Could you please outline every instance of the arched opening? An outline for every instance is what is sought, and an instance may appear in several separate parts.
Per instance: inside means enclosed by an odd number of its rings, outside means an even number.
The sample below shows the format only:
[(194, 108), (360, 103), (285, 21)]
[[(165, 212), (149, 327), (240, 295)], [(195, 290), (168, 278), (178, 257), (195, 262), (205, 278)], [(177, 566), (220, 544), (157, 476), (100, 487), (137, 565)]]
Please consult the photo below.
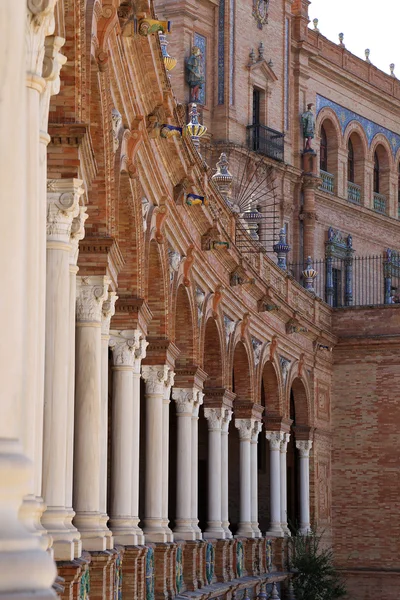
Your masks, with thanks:
[(374, 154), (373, 186), (373, 207), (375, 211), (382, 214), (386, 214), (388, 210), (389, 195), (390, 187), (390, 163), (388, 153), (383, 144), (378, 144), (375, 149)]
[(321, 190), (331, 193), (335, 193), (337, 188), (338, 168), (338, 139), (335, 127), (329, 119), (325, 119), (321, 125), (320, 132), (320, 173), (322, 180)]
[(375, 150), (374, 157), (374, 166), (373, 187), (373, 192), (379, 194), (380, 192), (380, 166), (378, 153)]
[(362, 200), (362, 189), (364, 174), (364, 155), (362, 142), (360, 137), (357, 132), (353, 132), (348, 139), (347, 149), (348, 153), (347, 168), (347, 186), (348, 200), (356, 204), (361, 204)]
[(353, 144), (351, 138), (350, 138), (348, 142), (348, 181), (352, 183), (355, 183), (355, 164), (354, 149)]
[(236, 399), (247, 401), (251, 401), (251, 387), (250, 370), (248, 356), (243, 342), (238, 342), (235, 348), (233, 360), (232, 385), (232, 390), (236, 395)]
[(148, 327), (148, 338), (154, 338), (158, 339), (167, 337), (166, 324), (166, 303), (164, 279), (163, 272), (158, 244), (152, 239), (149, 249), (148, 278), (147, 301), (152, 314), (152, 318)]
[(320, 169), (323, 171), (327, 172), (328, 170), (328, 141), (326, 131), (324, 126), (322, 124), (321, 128), (320, 139)]

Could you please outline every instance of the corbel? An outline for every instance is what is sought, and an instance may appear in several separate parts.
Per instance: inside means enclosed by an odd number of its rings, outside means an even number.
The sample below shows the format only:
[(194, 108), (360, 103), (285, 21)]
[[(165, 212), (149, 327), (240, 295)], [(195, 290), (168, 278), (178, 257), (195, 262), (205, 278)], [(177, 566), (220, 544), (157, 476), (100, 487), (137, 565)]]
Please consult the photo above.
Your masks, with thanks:
[(96, 55), (96, 57), (100, 71), (104, 72), (108, 67), (109, 55), (107, 51), (108, 40), (113, 29), (117, 27), (117, 34), (121, 32), (117, 10), (114, 6), (108, 4), (102, 6), (100, 18), (97, 23), (97, 36), (99, 49)]
[(214, 220), (212, 226), (202, 235), (201, 240), (201, 249), (204, 251), (209, 251), (213, 248), (212, 243), (220, 240), (220, 233), (217, 224), (217, 220)]
[(276, 304), (273, 299), (270, 290), (268, 289), (266, 293), (258, 302), (257, 308), (259, 313), (266, 312), (278, 311), (280, 309), (280, 305)]
[(295, 312), (295, 316), (289, 319), (289, 320), (286, 324), (285, 330), (288, 335), (296, 333), (306, 333), (308, 332), (308, 328), (301, 326)]
[(194, 252), (194, 246), (190, 245), (187, 251), (185, 261), (184, 259), (183, 268), (183, 273), (184, 277), (183, 282), (186, 288), (191, 286), (190, 275), (190, 273), (195, 259)]
[(230, 274), (230, 283), (231, 287), (239, 286), (247, 284), (254, 284), (256, 279), (248, 277), (246, 271), (242, 265), (243, 264), (238, 264), (235, 268)]
[(212, 305), (213, 315), (214, 319), (217, 319), (218, 315), (218, 308), (220, 303), (222, 299), (223, 286), (221, 284), (216, 287), (213, 297), (212, 301)]
[(122, 138), (121, 151), (121, 161), (120, 172), (128, 174), (130, 178), (135, 178), (137, 175), (137, 168), (134, 163), (136, 154), (143, 140), (143, 132), (139, 130), (125, 130)]
[(278, 340), (277, 335), (273, 335), (270, 346), (270, 360), (271, 362), (275, 359), (274, 358), (277, 348), (278, 344)]
[(168, 209), (165, 203), (165, 198), (164, 202), (158, 206), (154, 209), (154, 213), (156, 217), (155, 224), (155, 237), (156, 241), (160, 244), (164, 243), (165, 239), (162, 230), (163, 225), (168, 215)]

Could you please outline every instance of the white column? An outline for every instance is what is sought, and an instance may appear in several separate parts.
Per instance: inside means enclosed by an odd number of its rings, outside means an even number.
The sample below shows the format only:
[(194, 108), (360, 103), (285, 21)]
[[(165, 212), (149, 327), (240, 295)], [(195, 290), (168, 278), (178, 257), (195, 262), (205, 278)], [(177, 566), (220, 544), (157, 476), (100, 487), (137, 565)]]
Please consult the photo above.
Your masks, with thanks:
[(118, 298), (116, 292), (109, 292), (107, 299), (103, 302), (101, 325), (101, 428), (99, 433), (100, 455), (100, 510), (102, 514), (101, 520), (106, 540), (106, 550), (112, 550), (114, 543), (112, 533), (107, 525), (109, 518), (107, 511), (107, 488), (108, 476), (107, 469), (108, 447), (108, 416), (109, 394), (109, 358), (110, 322), (115, 313), (115, 303)]
[(210, 538), (225, 539), (225, 533), (222, 527), (221, 506), (221, 433), (223, 410), (220, 408), (204, 408), (204, 415), (208, 422), (209, 439), (208, 448), (208, 521), (207, 528), (203, 535), (205, 539)]
[(282, 537), (284, 534), (281, 525), (281, 511), (280, 488), (280, 447), (283, 437), (283, 433), (278, 431), (266, 431), (266, 438), (269, 442), (270, 470), (270, 520), (271, 518), (270, 528), (266, 535), (272, 537)]
[(290, 530), (288, 526), (287, 519), (287, 452), (287, 445), (290, 439), (290, 433), (284, 433), (280, 448), (280, 472), (281, 494), (281, 525), (285, 535), (289, 536), (291, 535)]
[(73, 218), (79, 214), (79, 199), (83, 192), (80, 180), (61, 179), (48, 185), (47, 236), (46, 320), (44, 415), (43, 459), (43, 498), (48, 506), (42, 517), (42, 523), (53, 538), (54, 555), (56, 560), (73, 560), (75, 553), (75, 541), (77, 533), (72, 525), (73, 512), (67, 510), (66, 497), (67, 433), (72, 434), (68, 430), (68, 366), (70, 357), (69, 336), (69, 305), (70, 299), (69, 288), (70, 276), (69, 271), (70, 237)]
[(141, 362), (146, 356), (146, 350), (148, 343), (143, 336), (140, 340), (139, 348), (135, 352), (135, 360), (133, 374), (133, 412), (132, 435), (132, 492), (131, 496), (132, 504), (131, 512), (138, 545), (144, 545), (145, 541), (143, 531), (138, 527), (139, 519), (139, 482), (140, 460), (140, 391), (141, 369)]
[(192, 526), (191, 504), (192, 496), (192, 480), (191, 476), (192, 458), (191, 454), (192, 448), (192, 417), (195, 398), (199, 390), (193, 389), (177, 388), (173, 387), (172, 396), (176, 403), (177, 427), (177, 476), (176, 515), (176, 525), (174, 531), (174, 536), (176, 540), (194, 540), (196, 536)]
[(232, 410), (228, 409), (224, 409), (223, 414), (221, 437), (221, 512), (222, 526), (224, 530), (226, 539), (230, 539), (233, 537), (229, 525), (229, 426), (232, 416)]
[(162, 502), (162, 482), (163, 460), (162, 452), (163, 446), (162, 440), (164, 387), (168, 377), (168, 365), (152, 366), (142, 366), (142, 376), (146, 384), (146, 461), (145, 484), (145, 507), (144, 530), (146, 542), (167, 542), (167, 537), (163, 525)]
[[(2, 266), (2, 281), (6, 291), (2, 297), (2, 335), (0, 341), (0, 362), (2, 366), (0, 393), (1, 418), (0, 427), (0, 599), (8, 600), (16, 596), (41, 600), (56, 598), (56, 594), (51, 587), (56, 575), (55, 566), (49, 554), (40, 548), (38, 539), (30, 533), (17, 517), (24, 494), (33, 493), (33, 466), (24, 449), (24, 436), (29, 417), (29, 403), (31, 399), (27, 392), (31, 382), (27, 377), (27, 333), (35, 330), (35, 323), (28, 320), (28, 307), (39, 300), (29, 288), (27, 272), (27, 257), (33, 251), (32, 238), (26, 235), (31, 226), (36, 237), (39, 233), (35, 223), (29, 223), (28, 214), (30, 199), (27, 193), (26, 145), (26, 128), (27, 114), (24, 65), (25, 55), (25, 35), (27, 24), (26, 0), (3, 0), (0, 4), (0, 19), (2, 34), (0, 40), (0, 70), (2, 74), (2, 88), (0, 118), (0, 200), (2, 208), (2, 217), (0, 221), (0, 253), (4, 258)], [(16, 135), (13, 115), (18, 115), (18, 135)]]
[(235, 427), (239, 430), (240, 448), (240, 517), (237, 534), (237, 537), (255, 537), (251, 522), (251, 443), (252, 431), (254, 427), (254, 419), (235, 419)]
[(83, 549), (91, 551), (102, 551), (106, 549), (106, 539), (102, 519), (102, 512), (100, 508), (100, 446), (99, 437), (101, 429), (101, 323), (103, 303), (108, 297), (109, 278), (100, 276), (81, 277), (77, 276), (76, 331), (76, 379), (75, 402), (75, 436), (74, 459), (74, 506), (76, 513), (74, 523), (81, 533)]
[(299, 451), (300, 471), (300, 525), (299, 532), (304, 535), (305, 535), (311, 531), (310, 520), (310, 503), (309, 496), (310, 498), (309, 481), (309, 457), (312, 446), (312, 440), (300, 440), (296, 442), (296, 447)]
[(201, 530), (198, 525), (198, 447), (198, 429), (199, 409), (203, 402), (204, 395), (202, 391), (198, 391), (194, 402), (191, 422), (192, 432), (191, 465), (191, 505), (192, 527), (195, 533), (195, 538), (201, 540), (203, 536)]
[(132, 515), (132, 461), (133, 457), (132, 446), (133, 400), (133, 374), (135, 359), (135, 350), (139, 348), (141, 331), (137, 330), (118, 331), (111, 331), (110, 344), (113, 354), (113, 384), (112, 407), (112, 455), (111, 478), (111, 504), (110, 525), (116, 543), (127, 545), (137, 544), (137, 538)]
[(169, 477), (169, 410), (171, 391), (171, 387), (173, 386), (175, 373), (169, 369), (167, 380), (164, 387), (163, 406), (163, 432), (162, 436), (163, 453), (162, 451), (163, 459), (162, 486), (162, 505), (163, 525), (167, 538), (167, 542), (174, 542), (174, 537), (169, 525), (168, 511)]
[(258, 437), (262, 427), (262, 423), (259, 421), (255, 421), (251, 436), (251, 522), (254, 533), (254, 537), (258, 538), (262, 537), (258, 522)]

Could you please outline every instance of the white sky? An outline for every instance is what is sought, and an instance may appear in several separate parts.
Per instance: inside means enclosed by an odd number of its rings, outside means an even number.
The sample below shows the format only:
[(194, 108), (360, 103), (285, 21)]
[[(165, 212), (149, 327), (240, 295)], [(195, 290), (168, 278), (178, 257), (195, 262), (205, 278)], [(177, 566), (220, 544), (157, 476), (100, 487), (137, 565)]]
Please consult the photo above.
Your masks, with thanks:
[(395, 74), (400, 80), (400, 0), (312, 0), (309, 9), (309, 16), (311, 20), (310, 27), (313, 28), (313, 19), (318, 17), (319, 21), (318, 27), (322, 35), (339, 44), (338, 34), (344, 32), (344, 43), (347, 49), (354, 54), (365, 59), (364, 49), (369, 48), (371, 52), (370, 57), (371, 62), (386, 73), (390, 73), (389, 64), (395, 63)]

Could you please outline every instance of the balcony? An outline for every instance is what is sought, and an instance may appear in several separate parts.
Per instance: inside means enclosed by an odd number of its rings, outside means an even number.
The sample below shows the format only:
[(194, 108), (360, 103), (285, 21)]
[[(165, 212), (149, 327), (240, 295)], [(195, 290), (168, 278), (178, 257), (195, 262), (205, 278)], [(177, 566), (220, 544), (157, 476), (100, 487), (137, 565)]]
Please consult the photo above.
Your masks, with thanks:
[(320, 176), (322, 180), (322, 183), (320, 187), (321, 190), (332, 194), (334, 193), (334, 175), (322, 170), (320, 170)]
[(361, 186), (351, 182), (348, 182), (348, 201), (358, 205), (361, 205)]
[(284, 133), (279, 132), (262, 125), (252, 125), (247, 127), (247, 144), (249, 149), (273, 159), (282, 162), (284, 161)]
[(375, 192), (374, 195), (374, 210), (379, 213), (382, 214), (386, 214), (386, 196)]

